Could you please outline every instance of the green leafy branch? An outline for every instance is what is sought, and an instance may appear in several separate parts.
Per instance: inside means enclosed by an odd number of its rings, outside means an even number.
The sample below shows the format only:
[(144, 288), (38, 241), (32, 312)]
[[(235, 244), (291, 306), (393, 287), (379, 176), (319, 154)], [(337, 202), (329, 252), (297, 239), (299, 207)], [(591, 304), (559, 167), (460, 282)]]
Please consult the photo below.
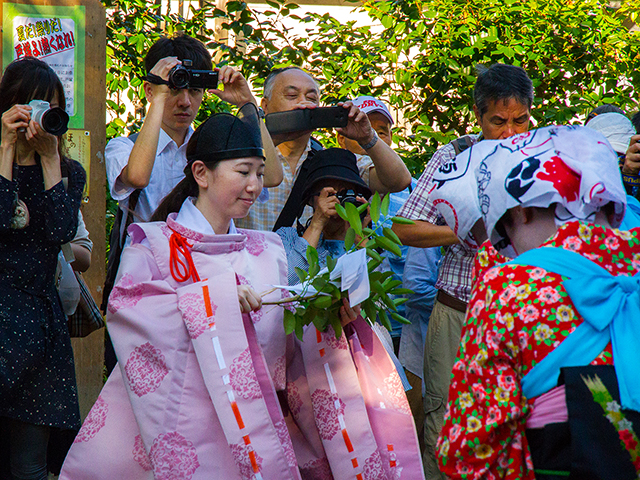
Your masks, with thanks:
[[(401, 257), (401, 241), (391, 229), (392, 223), (413, 224), (412, 220), (388, 215), (389, 195), (381, 200), (380, 195), (376, 192), (370, 202), (357, 207), (353, 204), (336, 205), (337, 214), (350, 225), (345, 237), (345, 249), (347, 254), (365, 248), (368, 259), (367, 266), (371, 292), (369, 298), (360, 304), (362, 316), (372, 325), (378, 317), (387, 330), (391, 330), (390, 318), (406, 324), (410, 322), (398, 313), (398, 306), (406, 302), (407, 298), (391, 298), (412, 293), (412, 291), (401, 287), (401, 281), (394, 279), (392, 271), (382, 272), (376, 269), (384, 262), (380, 251), (386, 251)], [(339, 313), (344, 298), (348, 299), (348, 291), (341, 292), (339, 281), (331, 280), (330, 276), (339, 261), (328, 255), (326, 262), (326, 269), (322, 269), (319, 263), (318, 252), (313, 246), (307, 246), (306, 256), (309, 267), (307, 271), (296, 266), (295, 270), (303, 286), (302, 291), (291, 297), (263, 303), (284, 305), (284, 327), (287, 334), (294, 332), (301, 340), (304, 327), (313, 323), (318, 330), (325, 331), (330, 325), (338, 338), (342, 335), (342, 328)], [(373, 228), (363, 227), (361, 216), (368, 209)]]

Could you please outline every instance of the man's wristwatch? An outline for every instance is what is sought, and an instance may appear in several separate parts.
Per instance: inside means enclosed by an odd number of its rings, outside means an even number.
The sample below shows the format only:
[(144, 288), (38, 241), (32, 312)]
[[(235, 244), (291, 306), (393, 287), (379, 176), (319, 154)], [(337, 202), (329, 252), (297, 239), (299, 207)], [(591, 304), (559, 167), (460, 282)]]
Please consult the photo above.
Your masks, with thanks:
[(377, 143), (379, 139), (378, 135), (374, 130), (373, 133), (374, 135), (372, 140), (365, 144), (359, 143), (359, 144), (365, 151), (370, 149), (374, 147)]

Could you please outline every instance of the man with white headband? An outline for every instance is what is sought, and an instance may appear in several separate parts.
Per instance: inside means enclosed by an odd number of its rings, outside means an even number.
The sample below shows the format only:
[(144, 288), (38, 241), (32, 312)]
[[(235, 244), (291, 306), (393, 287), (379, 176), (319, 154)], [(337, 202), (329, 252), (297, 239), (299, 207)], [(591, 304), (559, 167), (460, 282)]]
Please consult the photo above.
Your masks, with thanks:
[[(626, 197), (617, 166), (617, 156), (603, 135), (583, 127), (546, 127), (504, 140), (482, 142), (469, 150), (467, 163), (470, 176), (475, 179), (479, 210), (492, 245), (515, 260), (484, 271), (474, 286), (463, 330), (461, 347), (453, 370), (447, 412), (437, 449), (441, 470), (450, 478), (558, 479), (563, 478), (636, 478), (637, 453), (633, 447), (640, 419), (640, 354), (636, 347), (640, 338), (640, 229), (616, 230), (625, 212)], [(457, 213), (468, 217), (472, 209)]]
[[(420, 247), (445, 246), (446, 250), (440, 265), (436, 286), (438, 290), (437, 299), (430, 317), (425, 346), (424, 365), (425, 399), (425, 450), (423, 458), (426, 476), (431, 479), (446, 479), (438, 470), (435, 455), (435, 443), (442, 425), (451, 371), (459, 344), (462, 325), (471, 289), (471, 269), (477, 247), (458, 243), (458, 239), (450, 226), (445, 225), (444, 219), (431, 197), (433, 176), (456, 169), (456, 155), (463, 149), (484, 139), (495, 139), (506, 138), (528, 130), (533, 94), (532, 82), (522, 68), (503, 64), (496, 64), (479, 73), (474, 89), (474, 111), (483, 135), (468, 135), (460, 138), (439, 149), (433, 156), (406, 203), (397, 214), (415, 221), (415, 225), (403, 225), (395, 224), (393, 228), (405, 245)], [(471, 202), (474, 198), (468, 192), (462, 192)]]

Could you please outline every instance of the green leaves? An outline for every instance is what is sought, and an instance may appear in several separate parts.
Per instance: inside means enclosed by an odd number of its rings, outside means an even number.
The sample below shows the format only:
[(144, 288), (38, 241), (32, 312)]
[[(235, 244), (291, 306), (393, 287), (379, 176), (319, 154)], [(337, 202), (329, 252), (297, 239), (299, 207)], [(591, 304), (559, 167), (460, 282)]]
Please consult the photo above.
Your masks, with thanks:
[[(413, 292), (401, 287), (401, 281), (394, 277), (391, 271), (382, 272), (377, 270), (383, 260), (380, 252), (385, 249), (393, 254), (401, 255), (400, 240), (390, 228), (392, 218), (388, 216), (389, 201), (381, 200), (377, 193), (372, 198), (371, 205), (366, 204), (358, 208), (347, 202), (345, 209), (337, 205), (337, 211), (352, 226), (346, 231), (345, 248), (348, 253), (364, 248), (369, 259), (367, 265), (370, 287), (370, 297), (361, 303), (361, 314), (371, 323), (379, 321), (387, 328), (391, 329), (390, 318), (407, 323), (397, 312), (397, 308), (408, 299), (400, 297)], [(306, 291), (296, 298), (296, 306), (295, 313), (285, 309), (284, 326), (286, 334), (293, 332), (301, 339), (305, 328), (311, 324), (319, 330), (324, 331), (330, 324), (338, 338), (342, 333), (340, 310), (344, 298), (348, 298), (348, 292), (340, 292), (340, 278), (332, 282), (330, 277), (336, 266), (338, 260), (330, 256), (326, 256), (327, 270), (320, 274), (322, 267), (319, 262), (318, 251), (309, 245), (306, 251), (308, 271), (296, 267), (296, 272), (301, 282), (314, 287), (318, 292), (309, 296)], [(370, 228), (362, 228), (360, 216), (368, 208), (379, 220)], [(361, 237), (356, 244), (356, 233)], [(360, 227), (358, 234), (354, 226)], [(278, 305), (285, 301), (276, 301)]]
[(313, 277), (319, 272), (320, 268), (318, 260), (318, 254), (316, 249), (309, 244), (306, 251), (306, 255), (307, 261), (309, 265), (309, 269), (308, 276)]
[(345, 250), (350, 250), (353, 246), (355, 240), (356, 234), (355, 230), (353, 228), (349, 228), (346, 233), (344, 242), (345, 244)]
[(362, 236), (362, 221), (355, 205), (351, 203), (346, 203), (345, 208), (347, 219), (352, 229), (354, 229), (356, 234), (359, 236)]
[(289, 309), (285, 308), (284, 309), (284, 326), (285, 334), (288, 334), (287, 335), (291, 333), (295, 330), (296, 323), (296, 319), (294, 315)]
[(370, 205), (370, 213), (371, 219), (373, 223), (378, 223), (380, 216), (380, 195), (376, 191), (371, 200)]

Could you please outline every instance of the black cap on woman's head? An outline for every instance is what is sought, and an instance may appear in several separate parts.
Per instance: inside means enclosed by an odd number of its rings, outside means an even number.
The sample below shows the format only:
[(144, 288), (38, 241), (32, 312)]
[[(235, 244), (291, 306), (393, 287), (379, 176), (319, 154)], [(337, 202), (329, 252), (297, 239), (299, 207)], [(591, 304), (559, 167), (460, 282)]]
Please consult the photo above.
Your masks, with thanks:
[(265, 158), (260, 129), (260, 120), (255, 105), (248, 103), (241, 107), (236, 116), (226, 113), (214, 114), (198, 127), (187, 147), (187, 166), (185, 170), (189, 170), (193, 161), (200, 160), (206, 163), (212, 163), (224, 160), (253, 157)]

